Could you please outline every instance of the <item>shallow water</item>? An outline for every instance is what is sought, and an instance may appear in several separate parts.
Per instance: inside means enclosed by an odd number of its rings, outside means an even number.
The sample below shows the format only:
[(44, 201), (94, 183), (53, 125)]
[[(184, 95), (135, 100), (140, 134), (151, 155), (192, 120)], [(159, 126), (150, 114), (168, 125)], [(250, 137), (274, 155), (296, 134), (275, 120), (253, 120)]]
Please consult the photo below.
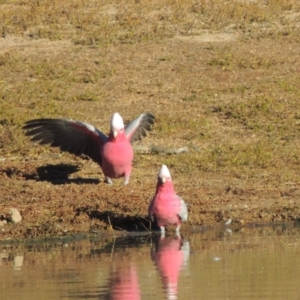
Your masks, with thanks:
[(300, 229), (280, 227), (245, 228), (236, 232), (226, 229), (215, 231), (211, 230), (187, 235), (181, 240), (172, 236), (160, 239), (159, 235), (104, 239), (96, 238), (85, 240), (63, 240), (41, 243), (30, 243), (26, 245), (14, 244), (0, 246), (0, 281), (1, 299), (156, 299), (300, 299)]

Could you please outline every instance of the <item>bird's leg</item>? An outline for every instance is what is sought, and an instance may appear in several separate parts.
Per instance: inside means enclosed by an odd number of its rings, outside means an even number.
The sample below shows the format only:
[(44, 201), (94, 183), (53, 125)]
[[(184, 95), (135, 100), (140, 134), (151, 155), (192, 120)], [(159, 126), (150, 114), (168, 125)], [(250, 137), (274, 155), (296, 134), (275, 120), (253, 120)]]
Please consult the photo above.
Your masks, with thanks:
[(160, 226), (161, 234), (161, 239), (164, 239), (165, 237), (165, 230), (164, 226)]
[(181, 224), (177, 225), (175, 232), (176, 233), (176, 237), (180, 238), (181, 240), (180, 229), (180, 225)]
[(129, 183), (130, 175), (131, 174), (125, 174), (124, 186), (125, 185), (127, 185)]
[(114, 184), (113, 183), (111, 178), (106, 176), (106, 182), (110, 185)]

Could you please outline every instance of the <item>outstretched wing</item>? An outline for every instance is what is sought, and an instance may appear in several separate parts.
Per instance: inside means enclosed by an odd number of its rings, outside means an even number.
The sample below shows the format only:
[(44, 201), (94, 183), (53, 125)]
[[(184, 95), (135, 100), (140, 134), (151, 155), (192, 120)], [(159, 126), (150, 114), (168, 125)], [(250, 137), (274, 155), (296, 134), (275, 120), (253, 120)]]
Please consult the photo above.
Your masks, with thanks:
[(59, 147), (63, 151), (78, 155), (84, 154), (90, 157), (95, 162), (97, 162), (100, 166), (102, 162), (100, 150), (102, 146), (107, 140), (107, 136), (92, 125), (77, 121), (65, 119), (34, 119), (26, 122), (23, 128), (26, 131), (25, 136), (32, 136), (31, 141), (37, 142), (42, 145), (49, 144), (53, 147)]
[(187, 221), (188, 215), (187, 207), (183, 199), (177, 195), (177, 196), (180, 201), (180, 212), (178, 214), (182, 221)]
[(126, 136), (130, 142), (131, 143), (132, 143), (137, 140), (140, 140), (147, 135), (147, 131), (151, 130), (153, 125), (155, 121), (155, 117), (152, 114), (148, 113), (144, 113), (129, 123), (125, 128)]

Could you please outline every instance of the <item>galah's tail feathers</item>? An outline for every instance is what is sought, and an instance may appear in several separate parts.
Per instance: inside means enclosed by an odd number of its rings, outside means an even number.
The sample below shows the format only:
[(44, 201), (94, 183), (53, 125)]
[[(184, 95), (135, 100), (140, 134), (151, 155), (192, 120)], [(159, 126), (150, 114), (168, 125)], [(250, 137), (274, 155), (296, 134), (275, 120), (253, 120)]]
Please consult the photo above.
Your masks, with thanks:
[(180, 201), (180, 212), (178, 214), (181, 219), (183, 222), (187, 221), (188, 215), (187, 207), (183, 199), (177, 195), (176, 195), (177, 197)]

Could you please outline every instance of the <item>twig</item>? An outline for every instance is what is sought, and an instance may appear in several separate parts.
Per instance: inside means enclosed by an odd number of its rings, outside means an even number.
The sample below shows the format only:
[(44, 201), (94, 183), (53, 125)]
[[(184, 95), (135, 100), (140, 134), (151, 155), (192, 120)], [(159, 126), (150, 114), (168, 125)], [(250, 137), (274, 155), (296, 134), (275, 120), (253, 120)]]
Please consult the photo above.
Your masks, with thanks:
[(201, 152), (199, 148), (193, 144), (189, 144), (190, 147), (194, 150), (199, 153)]
[(150, 220), (138, 214), (137, 215), (137, 216), (145, 220), (145, 221), (149, 221)]
[[(110, 227), (114, 234), (114, 231), (114, 230), (111, 223), (110, 217), (108, 215), (108, 219), (110, 226)], [(116, 235), (114, 235), (114, 236), (115, 236)]]
[(114, 236), (114, 241), (113, 246), (111, 251), (111, 255), (109, 256), (111, 256), (111, 260), (112, 260), (114, 252), (115, 245), (116, 239)]
[(149, 231), (149, 229), (141, 222), (139, 223), (145, 228), (148, 233), (151, 233), (151, 231)]
[(189, 221), (191, 224), (194, 230), (195, 230), (195, 227), (192, 221), (190, 219)]
[(122, 231), (122, 232), (126, 232), (126, 230), (122, 229), (122, 228), (115, 225), (115, 229), (116, 228)]
[(150, 145), (152, 146), (133, 146), (134, 150), (134, 151), (147, 152), (158, 154), (178, 154), (182, 153), (190, 151), (188, 150), (190, 149), (186, 146), (178, 148), (170, 149), (154, 145)]

